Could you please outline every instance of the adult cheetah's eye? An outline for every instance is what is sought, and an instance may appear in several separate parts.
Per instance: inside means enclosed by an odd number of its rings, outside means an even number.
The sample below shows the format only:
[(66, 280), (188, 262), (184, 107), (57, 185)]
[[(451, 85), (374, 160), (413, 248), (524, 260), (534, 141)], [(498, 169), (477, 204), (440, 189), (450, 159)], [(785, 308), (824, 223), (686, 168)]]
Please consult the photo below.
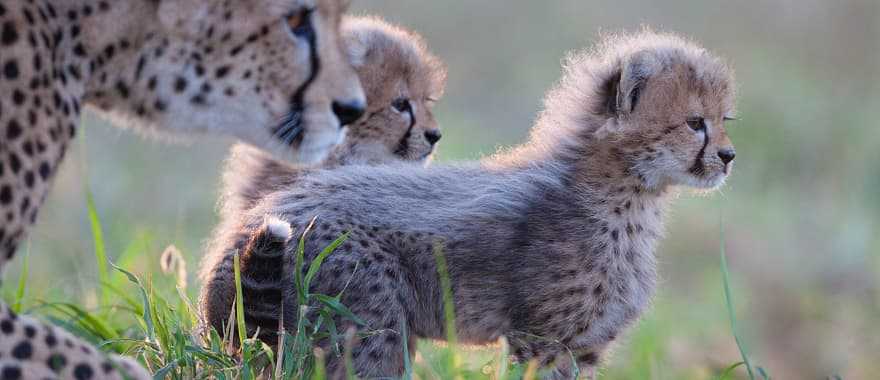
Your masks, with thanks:
[(303, 10), (296, 11), (290, 14), (286, 18), (286, 24), (290, 31), (297, 37), (307, 37), (312, 30), (310, 20), (313, 9), (301, 9)]
[(705, 130), (705, 126), (706, 127), (704, 118), (700, 117), (696, 117), (694, 118), (690, 118), (686, 120), (686, 122), (691, 129), (695, 131), (701, 131)]
[(411, 106), (409, 100), (405, 98), (398, 98), (392, 102), (392, 106), (396, 111), (401, 113), (410, 111), (411, 110)]

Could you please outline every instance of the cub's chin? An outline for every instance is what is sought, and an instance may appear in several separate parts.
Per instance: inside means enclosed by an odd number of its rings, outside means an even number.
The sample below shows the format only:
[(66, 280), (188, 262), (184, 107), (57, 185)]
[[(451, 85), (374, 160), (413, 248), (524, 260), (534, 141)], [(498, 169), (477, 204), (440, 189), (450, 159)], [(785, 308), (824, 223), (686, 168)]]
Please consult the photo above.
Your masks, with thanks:
[(701, 175), (696, 175), (689, 172), (682, 173), (676, 176), (673, 182), (676, 185), (688, 187), (698, 190), (701, 192), (710, 192), (723, 186), (729, 174), (729, 169), (723, 170), (707, 172)]

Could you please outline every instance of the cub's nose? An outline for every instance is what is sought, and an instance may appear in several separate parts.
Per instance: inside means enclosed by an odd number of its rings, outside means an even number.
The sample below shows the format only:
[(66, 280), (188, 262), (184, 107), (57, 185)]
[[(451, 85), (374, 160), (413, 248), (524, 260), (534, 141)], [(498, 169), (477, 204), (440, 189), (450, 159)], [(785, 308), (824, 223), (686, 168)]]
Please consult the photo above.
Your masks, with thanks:
[(334, 101), (332, 104), (332, 110), (339, 120), (341, 125), (344, 126), (352, 123), (358, 120), (363, 114), (365, 110), (365, 103), (359, 99), (355, 101), (350, 101), (346, 102)]
[(429, 144), (433, 145), (435, 144), (441, 139), (442, 135), (439, 129), (431, 129), (433, 130), (428, 130), (424, 132), (424, 135)]
[(718, 151), (718, 156), (722, 161), (725, 164), (727, 164), (734, 160), (735, 156), (736, 156), (735, 151), (731, 148), (726, 148)]

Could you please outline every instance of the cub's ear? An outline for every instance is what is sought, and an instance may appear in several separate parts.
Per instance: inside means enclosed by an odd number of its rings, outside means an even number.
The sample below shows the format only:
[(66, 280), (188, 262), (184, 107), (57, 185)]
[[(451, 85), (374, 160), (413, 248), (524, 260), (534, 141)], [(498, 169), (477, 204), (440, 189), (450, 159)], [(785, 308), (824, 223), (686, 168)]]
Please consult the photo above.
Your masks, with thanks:
[(208, 6), (208, 2), (196, 0), (160, 0), (158, 11), (158, 17), (161, 24), (167, 31), (181, 35), (185, 37), (194, 38), (200, 33), (209, 10)]
[(370, 32), (363, 27), (359, 28), (349, 20), (345, 20), (342, 29), (343, 42), (347, 58), (349, 63), (356, 68), (364, 66), (366, 62), (366, 57), (370, 49)]
[(604, 102), (606, 111), (611, 116), (620, 117), (625, 116), (635, 111), (641, 95), (650, 78), (656, 73), (658, 64), (653, 56), (646, 52), (637, 52), (623, 59), (619, 68), (610, 75), (603, 87)]

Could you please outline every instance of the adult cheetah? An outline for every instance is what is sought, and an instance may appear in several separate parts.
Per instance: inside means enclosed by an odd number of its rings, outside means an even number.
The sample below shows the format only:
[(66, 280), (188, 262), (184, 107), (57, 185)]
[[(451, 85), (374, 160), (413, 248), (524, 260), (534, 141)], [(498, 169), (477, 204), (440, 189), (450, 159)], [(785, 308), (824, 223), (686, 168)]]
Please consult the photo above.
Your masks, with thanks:
[[(346, 0), (153, 0), (0, 0), (0, 227), (0, 269), (11, 259), (34, 220), (67, 148), (76, 131), (82, 106), (92, 106), (97, 112), (149, 133), (205, 133), (231, 136), (295, 161), (314, 162), (323, 158), (345, 135), (340, 125), (352, 123), (362, 115), (365, 101), (355, 74), (340, 50), (338, 28)], [(102, 354), (56, 329), (16, 315), (7, 307), (0, 304), (0, 377), (32, 377), (49, 372), (61, 377), (118, 376), (114, 365), (101, 369)], [(55, 354), (66, 355), (57, 368), (45, 360)], [(55, 342), (64, 334), (76, 348)]]
[[(441, 135), (431, 109), (442, 96), (445, 88), (446, 70), (442, 62), (428, 50), (422, 38), (415, 33), (371, 17), (351, 17), (344, 19), (342, 26), (343, 43), (367, 96), (367, 116), (357, 123), (344, 142), (335, 148), (319, 168), (331, 169), (343, 166), (392, 164), (405, 162), (427, 164)], [(266, 195), (278, 190), (295, 186), (300, 179), (318, 170), (314, 167), (295, 167), (273, 159), (264, 153), (248, 147), (236, 147), (224, 172), (225, 182), (220, 221), (203, 260), (200, 276), (205, 284), (200, 295), (200, 307), (207, 324), (222, 332), (234, 298), (234, 284), (232, 272), (232, 256), (249, 241), (260, 242), (239, 233), (248, 229), (241, 225), (241, 216)], [(261, 339), (271, 345), (277, 344), (277, 318), (280, 305), (280, 271), (283, 266), (280, 255), (264, 257), (249, 255), (241, 251), (248, 258), (242, 262), (242, 282), (244, 294), (245, 318), (251, 336), (259, 326)]]
[[(344, 167), (303, 177), (296, 186), (269, 194), (243, 217), (241, 234), (263, 239), (244, 252), (257, 258), (284, 255), (282, 299), (285, 329), (293, 331), (300, 308), (292, 274), (299, 270), (294, 262), (296, 242), (313, 219), (318, 218), (305, 239), (306, 268), (328, 242), (349, 231), (348, 241), (324, 260), (310, 290), (322, 294), (342, 294), (342, 302), (367, 323), (368, 333), (352, 351), (355, 371), (368, 378), (400, 377), (404, 369), (403, 326), (409, 338), (445, 338), (444, 302), (435, 262), (435, 247), (445, 256), (451, 284), (458, 340), (479, 345), (506, 336), (519, 360), (535, 359), (548, 367), (548, 378), (572, 378), (576, 368), (593, 376), (609, 345), (648, 308), (656, 283), (655, 247), (661, 236), (664, 211), (681, 186), (709, 189), (719, 187), (730, 173), (735, 155), (724, 125), (734, 111), (735, 86), (728, 66), (703, 48), (678, 36), (645, 31), (628, 35), (608, 36), (595, 50), (570, 56), (562, 81), (546, 96), (544, 109), (527, 144), (477, 163), (426, 168), (394, 167)], [(340, 358), (329, 356), (328, 373), (342, 374)], [(338, 320), (342, 329), (353, 322)]]

